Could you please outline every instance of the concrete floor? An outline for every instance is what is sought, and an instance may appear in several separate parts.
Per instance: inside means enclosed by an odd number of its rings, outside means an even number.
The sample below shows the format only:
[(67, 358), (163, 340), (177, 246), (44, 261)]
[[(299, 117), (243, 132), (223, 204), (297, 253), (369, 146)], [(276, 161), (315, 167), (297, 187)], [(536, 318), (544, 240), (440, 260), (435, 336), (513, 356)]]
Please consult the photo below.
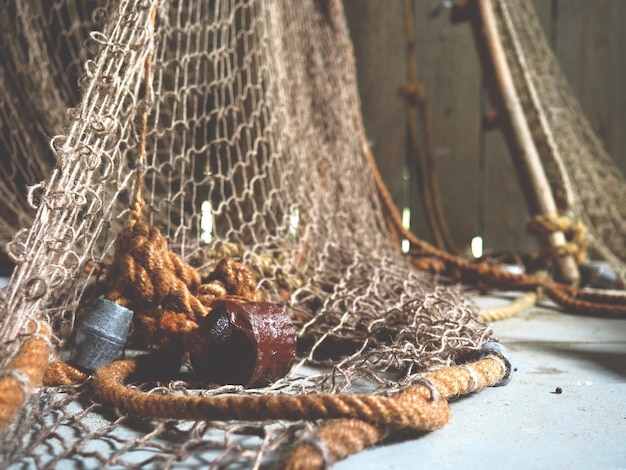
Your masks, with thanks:
[[(626, 469), (626, 320), (600, 319), (564, 314), (542, 305), (513, 318), (494, 323), (496, 335), (511, 352), (517, 369), (511, 382), (505, 387), (491, 388), (452, 403), (452, 419), (444, 428), (413, 440), (390, 444), (367, 450), (335, 465), (336, 470), (433, 468), (494, 469)], [(478, 298), (479, 305), (486, 307), (503, 302), (498, 298)], [(558, 386), (563, 393), (555, 393)]]

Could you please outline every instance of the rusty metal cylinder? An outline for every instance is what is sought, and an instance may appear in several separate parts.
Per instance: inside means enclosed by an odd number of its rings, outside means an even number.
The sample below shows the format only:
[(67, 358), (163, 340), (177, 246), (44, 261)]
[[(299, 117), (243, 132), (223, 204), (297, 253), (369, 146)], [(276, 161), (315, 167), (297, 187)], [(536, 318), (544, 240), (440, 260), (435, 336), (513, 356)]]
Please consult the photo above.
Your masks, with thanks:
[(296, 346), (296, 333), (290, 318), (278, 305), (265, 302), (249, 302), (222, 301), (215, 303), (210, 313), (203, 319), (195, 336), (202, 339), (200, 345), (191, 349), (190, 358), (194, 371), (202, 379), (214, 384), (238, 384), (247, 387), (257, 387), (267, 385), (285, 376), (290, 370), (295, 360)]

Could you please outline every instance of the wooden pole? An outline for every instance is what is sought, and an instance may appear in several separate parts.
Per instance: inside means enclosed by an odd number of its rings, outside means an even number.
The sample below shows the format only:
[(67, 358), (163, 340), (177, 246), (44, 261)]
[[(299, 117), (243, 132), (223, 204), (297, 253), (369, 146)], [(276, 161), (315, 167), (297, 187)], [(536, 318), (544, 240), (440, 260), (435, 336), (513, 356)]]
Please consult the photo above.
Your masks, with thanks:
[[(465, 3), (463, 8), (468, 9), (463, 16), (470, 18), (477, 47), (488, 82), (490, 96), (497, 111), (501, 128), (508, 146), (527, 205), (532, 215), (558, 216), (558, 211), (554, 197), (531, 133), (522, 105), (518, 97), (502, 43), (500, 39), (492, 0), (472, 0)], [(581, 278), (574, 255), (564, 255), (555, 260), (557, 280), (576, 286)], [(546, 236), (545, 242), (552, 247), (559, 247), (568, 243), (563, 232), (552, 232)]]

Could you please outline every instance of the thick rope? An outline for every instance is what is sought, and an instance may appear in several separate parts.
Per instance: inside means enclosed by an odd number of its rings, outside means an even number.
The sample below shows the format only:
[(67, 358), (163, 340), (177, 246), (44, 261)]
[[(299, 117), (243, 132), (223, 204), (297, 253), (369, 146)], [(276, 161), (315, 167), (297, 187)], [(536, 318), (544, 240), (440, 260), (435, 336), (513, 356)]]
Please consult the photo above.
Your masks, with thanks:
[[(314, 438), (305, 439), (293, 449), (286, 459), (285, 468), (289, 470), (310, 469), (320, 469), (376, 443), (388, 436), (388, 430), (374, 423), (350, 419), (328, 421), (317, 432)], [(493, 358), (488, 358), (460, 366), (440, 369), (427, 375), (425, 381), (439, 397), (436, 401), (445, 402), (449, 399), (471, 393), (495, 384), (507, 373), (501, 361)], [(397, 396), (407, 395), (412, 396), (414, 387), (428, 387), (416, 385), (402, 392)], [(410, 431), (423, 431), (427, 429), (411, 428)]]
[[(379, 440), (383, 431), (429, 431), (443, 426), (449, 418), (448, 401), (438, 399), (438, 395), (451, 396), (463, 394), (497, 382), (507, 372), (498, 360), (491, 374), (480, 372), (481, 364), (443, 369), (428, 376), (427, 383), (414, 385), (392, 397), (329, 394), (208, 397), (188, 397), (155, 395), (128, 388), (122, 383), (131, 375), (144, 380), (160, 375), (169, 379), (181, 365), (180, 351), (163, 346), (156, 354), (116, 362), (97, 371), (92, 382), (93, 389), (100, 399), (130, 413), (153, 418), (187, 420), (306, 420), (329, 419), (335, 420), (319, 436), (320, 442), (332, 442), (328, 451), (333, 459), (341, 458)], [(168, 251), (166, 242), (156, 229), (140, 220), (120, 234), (116, 246), (116, 257), (107, 277), (111, 286), (110, 297), (135, 309), (141, 308), (152, 313), (154, 305), (161, 305), (163, 310), (176, 307), (182, 318), (176, 328), (163, 324), (163, 316), (156, 319), (159, 332), (150, 336), (161, 338), (162, 346), (177, 345), (170, 337), (192, 335), (197, 327), (195, 319), (207, 313), (216, 294), (231, 294), (255, 297), (254, 278), (243, 266), (224, 258), (209, 277), (210, 297), (206, 304), (198, 299), (202, 286), (194, 270)], [(65, 384), (84, 380), (84, 374), (57, 360), (50, 369), (46, 380)], [(138, 317), (146, 325), (152, 317), (137, 310)]]
[[(9, 373), (0, 378), (0, 431), (4, 430), (17, 414), (20, 409), (25, 403), (31, 390), (41, 385), (45, 371), (49, 361), (50, 348), (49, 344), (50, 332), (47, 326), (41, 325), (37, 333), (33, 332), (31, 337), (22, 344), (17, 354), (9, 364), (6, 369)], [(33, 331), (35, 326), (31, 325)]]
[(486, 322), (491, 322), (498, 321), (513, 317), (530, 308), (536, 305), (539, 298), (538, 292), (527, 292), (515, 299), (505, 306), (479, 310), (479, 315), (480, 319)]
[(253, 302), (257, 297), (255, 276), (249, 268), (229, 258), (222, 258), (204, 284), (199, 273), (168, 248), (167, 241), (156, 227), (147, 224), (141, 218), (118, 234), (114, 259), (107, 274), (108, 298), (130, 309), (135, 312), (133, 337), (139, 341), (136, 345), (147, 346), (162, 346), (184, 340), (183, 336), (197, 330), (199, 321), (209, 313), (213, 301), (229, 297)]
[(309, 420), (342, 418), (357, 419), (396, 431), (409, 429), (430, 430), (438, 429), (448, 421), (449, 409), (445, 400), (431, 402), (431, 391), (423, 385), (415, 385), (392, 397), (340, 394), (283, 395), (208, 397), (170, 396), (150, 394), (126, 387), (123, 383), (130, 375), (155, 368), (153, 357), (143, 356), (115, 362), (98, 370), (93, 377), (93, 389), (103, 401), (131, 414), (152, 418), (188, 420), (252, 420), (256, 421), (271, 420)]
[(80, 384), (88, 380), (90, 375), (74, 367), (62, 360), (58, 358), (48, 365), (43, 378), (43, 384), (51, 386), (71, 386)]
[(390, 397), (346, 394), (277, 395), (212, 397), (167, 396), (145, 393), (125, 386), (124, 381), (133, 375), (143, 380), (166, 373), (161, 353), (118, 361), (97, 371), (92, 382), (93, 389), (102, 401), (126, 412), (148, 418), (188, 420), (306, 420), (331, 419), (319, 431), (294, 449), (286, 461), (286, 468), (321, 468), (326, 464), (346, 457), (378, 442), (390, 433), (412, 431), (433, 431), (446, 424), (450, 417), (448, 399), (471, 393), (496, 384), (510, 372), (502, 360), (493, 356), (460, 366), (442, 368), (427, 375), (423, 380)]

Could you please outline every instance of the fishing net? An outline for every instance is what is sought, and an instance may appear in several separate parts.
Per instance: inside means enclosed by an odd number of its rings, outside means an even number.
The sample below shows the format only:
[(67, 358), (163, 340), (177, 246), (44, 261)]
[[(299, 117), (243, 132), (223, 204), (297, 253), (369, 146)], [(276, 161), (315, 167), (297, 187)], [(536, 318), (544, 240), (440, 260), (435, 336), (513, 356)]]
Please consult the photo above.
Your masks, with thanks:
[[(335, 395), (364, 390), (386, 398), (414, 384), (434, 400), (437, 375), (425, 380), (425, 374), (462, 363), (491, 339), (491, 328), (477, 319), (476, 308), (457, 287), (447, 287), (412, 268), (393, 243), (379, 197), (361, 122), (351, 45), (339, 1), (185, 1), (129, 0), (119, 2), (18, 0), (6, 2), (1, 11), (0, 94), (1, 129), (0, 236), (15, 270), (0, 299), (0, 350), (3, 390), (17, 394), (18, 416), (8, 414), (9, 393), (3, 393), (2, 418), (11, 423), (3, 430), (2, 463), (55, 467), (78, 458), (86, 467), (158, 465), (260, 465), (282, 448), (306, 441), (328, 461), (337, 457), (309, 423), (290, 410), (271, 420), (233, 400), (226, 410), (239, 418), (202, 418), (178, 406), (181, 418), (160, 419), (101, 403), (94, 392), (98, 379), (68, 380), (66, 385), (36, 387), (36, 361), (57, 364), (67, 359), (73, 330), (98, 297), (109, 295), (112, 283), (137, 295), (120, 295), (147, 319), (164, 319), (166, 293), (160, 305), (149, 304), (142, 296), (156, 296), (157, 282), (148, 272), (169, 269), (182, 281), (187, 301), (202, 309), (200, 281), (211, 283), (225, 259), (252, 276), (252, 298), (277, 304), (287, 312), (297, 332), (298, 354), (290, 373), (264, 387), (200, 383), (188, 366), (157, 382), (151, 377), (126, 387), (142, 396), (229, 399), (273, 397)], [(486, 381), (469, 366), (462, 366), (469, 391), (498, 381), (499, 375)], [(313, 418), (353, 416), (330, 402), (316, 408)], [(145, 270), (131, 280), (117, 264), (118, 258)], [(120, 252), (136, 242), (144, 258), (125, 258)], [(393, 413), (402, 420), (413, 402)], [(171, 313), (174, 318), (185, 309), (177, 304)], [(153, 337), (142, 345), (157, 348)], [(143, 325), (135, 323), (135, 340)], [(449, 387), (446, 396), (462, 393)], [(225, 280), (221, 287), (232, 294)]]
[(560, 211), (572, 219), (582, 221), (587, 229), (586, 237), (590, 247), (596, 255), (609, 262), (623, 279), (626, 272), (626, 246), (623, 234), (626, 228), (626, 193), (624, 189), (624, 176), (606, 151), (583, 112), (560, 68), (553, 52), (549, 47), (531, 2), (524, 0), (494, 2), (494, 12), (497, 19), (499, 32), (522, 106)]
[[(500, 271), (441, 253), (402, 230), (370, 155), (361, 121), (351, 44), (339, 0), (271, 1), (74, 1), (12, 0), (0, 10), (0, 104), (1, 120), (0, 238), (11, 269), (10, 283), (0, 291), (0, 416), (3, 466), (55, 467), (71, 463), (86, 467), (260, 466), (288, 454), (291, 467), (321, 467), (393, 434), (437, 429), (448, 419), (447, 399), (507, 381), (511, 364), (461, 288), (443, 284), (443, 274), (480, 284), (534, 290), (538, 287), (573, 312), (625, 315), (622, 301)], [(236, 336), (254, 325), (223, 326), (224, 314), (257, 309), (284, 311), (293, 333), (281, 339), (295, 348), (296, 360), (258, 359), (265, 366), (289, 369), (278, 377), (230, 380), (249, 365), (236, 362), (249, 353), (250, 337)], [(135, 311), (124, 358), (89, 374), (71, 365), (80, 327), (105, 297), (112, 312)], [(593, 164), (594, 177), (581, 164), (574, 170), (553, 164), (549, 173), (577, 197), (595, 218), (592, 206), (621, 208), (617, 194), (607, 205), (583, 193), (573, 173), (617, 185), (614, 173)], [(236, 343), (213, 365), (212, 347), (230, 334)], [(609, 222), (599, 222), (598, 240), (610, 244)], [(439, 263), (439, 278), (414, 269)], [(402, 255), (398, 247), (403, 237), (411, 241), (410, 257)], [(221, 380), (204, 380), (200, 371), (208, 369)], [(563, 147), (561, 159), (571, 154)]]

